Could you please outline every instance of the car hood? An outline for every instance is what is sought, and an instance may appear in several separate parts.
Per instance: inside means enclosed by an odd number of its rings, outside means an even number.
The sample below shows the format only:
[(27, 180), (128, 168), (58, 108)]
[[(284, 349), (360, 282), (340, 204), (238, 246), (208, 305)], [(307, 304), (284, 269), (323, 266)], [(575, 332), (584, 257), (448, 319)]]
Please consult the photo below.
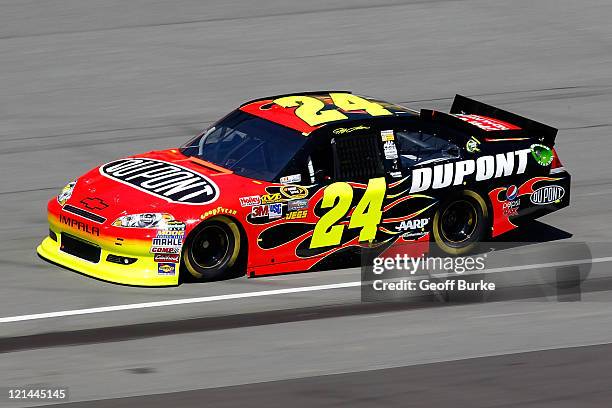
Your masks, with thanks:
[(225, 207), (239, 207), (238, 197), (251, 194), (256, 194), (263, 189), (263, 183), (236, 175), (230, 171), (201, 160), (184, 156), (177, 148), (163, 151), (154, 151), (109, 162), (98, 167), (79, 177), (68, 204), (102, 215), (110, 222), (123, 215), (150, 212), (167, 212), (179, 219), (196, 215), (208, 208)]

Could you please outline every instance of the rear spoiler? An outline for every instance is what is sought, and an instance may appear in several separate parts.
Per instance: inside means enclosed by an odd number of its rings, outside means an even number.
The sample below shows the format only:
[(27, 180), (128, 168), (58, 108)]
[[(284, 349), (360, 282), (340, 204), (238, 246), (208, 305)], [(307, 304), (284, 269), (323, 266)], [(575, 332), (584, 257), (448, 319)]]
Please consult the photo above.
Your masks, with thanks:
[[(421, 110), (421, 116), (427, 119), (441, 121), (445, 122), (451, 126), (468, 130), (472, 133), (476, 132), (478, 128), (454, 116), (455, 114), (478, 115), (495, 119), (512, 124), (521, 128), (519, 132), (525, 137), (535, 139), (549, 146), (553, 147), (558, 130), (552, 127), (484, 103), (457, 94), (450, 109), (450, 114), (446, 114), (439, 112), (428, 110)], [(496, 133), (500, 136), (504, 136), (502, 132), (483, 132), (480, 135), (492, 135), (492, 133)]]

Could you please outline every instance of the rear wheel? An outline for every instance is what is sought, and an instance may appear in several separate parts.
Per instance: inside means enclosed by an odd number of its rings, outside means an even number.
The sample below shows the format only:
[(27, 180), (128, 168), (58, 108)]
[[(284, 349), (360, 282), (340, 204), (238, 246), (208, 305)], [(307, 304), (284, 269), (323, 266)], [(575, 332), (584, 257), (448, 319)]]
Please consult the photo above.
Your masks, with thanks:
[(241, 244), (240, 233), (238, 226), (234, 221), (226, 217), (217, 217), (198, 226), (196, 230), (191, 233), (186, 242), (183, 255), (184, 265), (192, 277), (200, 281), (207, 281), (233, 277), (234, 273), (232, 269), (239, 257)]
[(489, 223), (488, 210), (486, 204), (481, 196), (475, 192), (468, 190), (464, 190), (459, 194), (444, 202), (435, 214), (432, 231), (437, 245), (443, 252), (452, 255), (463, 255), (476, 249), (480, 241), (486, 239)]

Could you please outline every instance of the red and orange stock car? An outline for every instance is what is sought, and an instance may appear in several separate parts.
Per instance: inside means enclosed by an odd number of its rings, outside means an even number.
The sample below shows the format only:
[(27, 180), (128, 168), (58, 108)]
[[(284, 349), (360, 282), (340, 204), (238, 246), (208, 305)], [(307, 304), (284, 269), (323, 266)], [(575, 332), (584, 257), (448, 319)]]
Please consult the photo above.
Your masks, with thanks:
[(476, 243), (514, 229), (520, 219), (529, 220), (569, 205), (570, 176), (563, 168), (553, 147), (557, 132), (554, 128), (458, 95), (449, 113), (427, 110), (416, 111), (394, 104), (345, 92), (324, 91), (270, 97), (247, 102), (182, 147), (146, 153), (105, 163), (72, 181), (48, 203), (49, 234), (37, 249), (45, 259), (88, 275), (118, 283), (149, 286), (178, 285), (180, 274), (188, 274), (199, 280), (212, 280), (245, 274), (255, 276), (324, 269), (353, 264), (364, 245), (381, 253), (403, 243), (416, 242), (435, 245), (446, 253), (458, 255), (472, 250)]

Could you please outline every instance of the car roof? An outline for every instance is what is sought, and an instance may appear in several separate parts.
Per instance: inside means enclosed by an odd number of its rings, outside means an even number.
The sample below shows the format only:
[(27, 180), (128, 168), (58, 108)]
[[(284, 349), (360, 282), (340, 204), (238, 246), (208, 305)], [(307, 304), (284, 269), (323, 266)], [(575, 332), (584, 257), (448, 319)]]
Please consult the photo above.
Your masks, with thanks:
[[(320, 128), (331, 124), (336, 125), (346, 122), (353, 122), (360, 119), (369, 119), (379, 116), (370, 114), (365, 110), (343, 110), (334, 104), (333, 97), (354, 100), (358, 98), (375, 103), (385, 109), (385, 117), (395, 117), (418, 116), (418, 112), (403, 106), (361, 95), (354, 95), (349, 91), (313, 91), (278, 95), (255, 99), (242, 104), (238, 109), (242, 111), (298, 131), (305, 135), (307, 135)], [(313, 98), (316, 123), (312, 121), (309, 123), (296, 114), (297, 107), (301, 105), (306, 98)], [(327, 111), (334, 111), (342, 113), (331, 120), (321, 122), (320, 113)], [(282, 98), (286, 101), (290, 101), (292, 96), (296, 99), (295, 106), (284, 107), (275, 102)]]

